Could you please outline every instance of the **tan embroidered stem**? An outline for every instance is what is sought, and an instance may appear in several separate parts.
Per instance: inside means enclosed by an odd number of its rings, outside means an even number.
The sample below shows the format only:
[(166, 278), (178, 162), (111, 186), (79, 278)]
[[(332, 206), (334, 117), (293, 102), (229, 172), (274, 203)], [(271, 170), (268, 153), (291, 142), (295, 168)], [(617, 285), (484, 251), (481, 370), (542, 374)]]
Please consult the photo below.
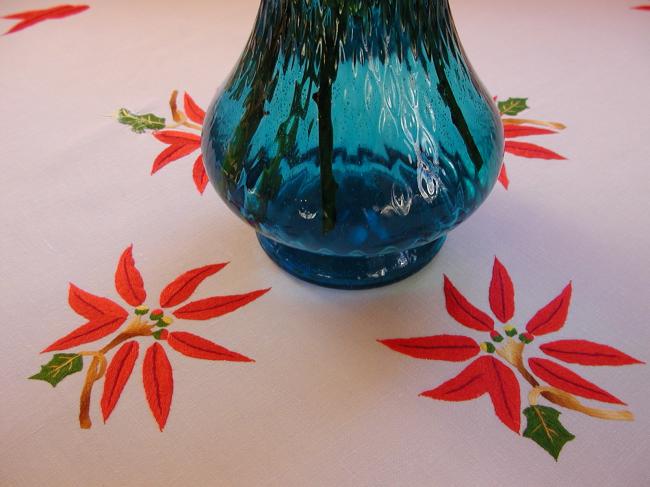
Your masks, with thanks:
[(506, 341), (503, 347), (496, 350), (496, 353), (517, 369), (527, 382), (534, 387), (529, 394), (529, 401), (531, 406), (535, 406), (540, 395), (552, 403), (599, 419), (612, 420), (630, 421), (634, 420), (634, 416), (630, 411), (624, 410), (611, 410), (596, 408), (591, 408), (583, 405), (576, 397), (571, 394), (556, 388), (540, 386), (539, 382), (530, 373), (526, 368), (523, 362), (523, 356), (524, 344), (511, 338)]
[(505, 124), (514, 124), (518, 125), (521, 124), (530, 124), (550, 127), (558, 130), (562, 130), (566, 128), (564, 124), (557, 122), (551, 122), (531, 119), (509, 118), (503, 118), (502, 121)]
[(90, 401), (93, 386), (95, 381), (99, 379), (103, 374), (105, 370), (106, 359), (103, 354), (97, 354), (93, 359), (90, 364), (82, 390), (80, 400), (79, 422), (82, 429), (89, 429), (92, 425), (89, 414)]
[(202, 127), (201, 126), (188, 121), (186, 114), (182, 111), (178, 110), (177, 105), (177, 99), (178, 91), (174, 90), (171, 94), (169, 102), (170, 108), (172, 115), (172, 119), (177, 123), (171, 124), (167, 124), (165, 128), (176, 128), (180, 126), (184, 126), (190, 128), (201, 131)]
[(169, 104), (172, 115), (173, 121), (181, 123), (182, 119), (178, 110), (177, 109), (177, 98), (178, 92), (177, 90), (173, 90), (170, 96)]
[(538, 386), (539, 384), (536, 380), (525, 367), (523, 363), (523, 355), (524, 343), (518, 342), (511, 338), (509, 338), (506, 342), (504, 346), (496, 350), (496, 353), (506, 360), (510, 364), (517, 368), (521, 375), (534, 387)]
[(597, 418), (609, 420), (634, 421), (634, 416), (630, 411), (624, 410), (611, 410), (584, 406), (575, 396), (553, 387), (545, 387), (539, 386), (533, 388), (529, 393), (528, 398), (531, 406), (536, 406), (540, 394), (545, 396), (549, 395), (553, 397), (553, 402), (559, 405), (582, 413)]
[(152, 333), (153, 325), (142, 323), (139, 315), (116, 337), (105, 346), (98, 351), (94, 352), (78, 352), (82, 356), (94, 356), (88, 368), (85, 381), (82, 390), (80, 398), (79, 421), (81, 429), (90, 429), (92, 425), (89, 412), (92, 389), (95, 382), (103, 377), (106, 371), (107, 361), (105, 357), (106, 353), (127, 340), (139, 336), (150, 336)]
[(165, 128), (171, 129), (183, 126), (200, 131), (202, 130), (202, 127), (186, 120), (183, 121), (178, 123), (170, 124), (166, 124)]

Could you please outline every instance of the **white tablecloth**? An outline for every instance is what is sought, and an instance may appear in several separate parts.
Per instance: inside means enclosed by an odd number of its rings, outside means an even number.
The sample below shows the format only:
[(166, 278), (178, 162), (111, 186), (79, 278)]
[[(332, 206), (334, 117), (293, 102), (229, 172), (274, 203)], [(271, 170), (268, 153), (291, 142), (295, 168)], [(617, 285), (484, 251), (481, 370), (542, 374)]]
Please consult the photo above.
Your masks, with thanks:
[[(203, 110), (239, 56), (255, 18), (257, 1), (90, 1), (88, 9), (63, 18), (45, 20), (0, 38), (2, 113), (0, 124), (1, 321), (0, 484), (10, 486), (64, 485), (383, 486), (537, 486), (646, 485), (650, 476), (650, 369), (642, 364), (614, 367), (571, 364), (540, 349), (540, 345), (578, 339), (611, 346), (640, 361), (648, 361), (650, 300), (649, 149), (650, 12), (634, 9), (641, 0), (452, 1), (461, 38), (478, 74), (498, 99), (527, 98), (527, 110), (513, 117), (557, 123), (549, 125), (523, 124), (557, 131), (508, 140), (546, 148), (566, 160), (505, 155), (509, 187), (499, 184), (479, 212), (454, 232), (432, 264), (408, 280), (380, 289), (358, 292), (328, 290), (297, 281), (275, 267), (261, 251), (252, 231), (227, 210), (210, 186), (200, 195), (192, 178), (197, 151), (150, 174), (155, 157), (168, 146), (147, 131), (137, 135), (114, 117), (120, 107), (137, 114), (154, 113), (172, 123), (167, 100), (177, 88), (179, 111), (186, 91)], [(83, 356), (84, 368), (52, 387), (45, 381), (29, 379), (57, 353), (97, 352), (120, 330), (95, 342), (38, 354), (97, 315), (131, 323), (135, 302), (159, 308), (159, 293), (183, 272), (222, 262), (230, 264), (202, 281), (188, 302), (270, 288), (269, 292), (224, 316), (197, 320), (177, 317), (161, 340), (139, 337), (139, 358), (107, 423), (102, 422), (103, 379), (96, 381), (90, 401), (91, 430), (78, 427), (79, 397), (94, 356)], [(570, 283), (572, 294), (554, 303), (569, 316), (545, 316), (561, 328), (525, 345), (525, 368), (536, 368), (541, 383), (565, 389), (589, 407), (632, 411), (635, 421), (604, 421), (538, 397), (538, 405), (558, 409), (563, 426), (576, 438), (564, 445), (558, 460), (525, 435), (531, 383), (483, 342), (501, 348), (485, 333), (462, 326), (463, 317), (446, 306), (443, 275), (506, 336), (488, 297), (495, 255), (503, 265), (495, 295), (508, 299), (506, 271), (514, 285), (514, 317), (507, 321), (522, 333), (530, 319)], [(415, 359), (381, 344), (379, 340), (456, 334), (484, 347), (465, 363)], [(477, 358), (506, 375), (499, 381), (484, 367), (482, 396), (469, 401), (445, 401), (419, 396), (459, 374)], [(197, 334), (256, 362), (196, 360), (177, 352), (170, 337), (180, 331)], [(56, 6), (45, 0), (1, 2), (0, 16)], [(69, 282), (107, 301), (76, 302), (78, 315), (68, 304)], [(514, 401), (511, 389), (504, 404), (497, 390), (515, 376), (521, 407), (504, 418)], [(569, 375), (552, 379), (560, 365), (607, 392), (599, 392)], [(117, 260), (131, 244), (134, 266), (125, 254), (115, 287)], [(163, 352), (173, 371), (173, 396), (168, 388)], [(7, 31), (25, 18), (0, 19), (0, 30)], [(149, 402), (143, 390), (143, 375), (149, 382)], [(188, 124), (174, 130), (199, 134)], [(112, 367), (113, 387), (121, 387)], [(118, 347), (105, 355), (110, 363)], [(169, 317), (180, 305), (164, 310)]]

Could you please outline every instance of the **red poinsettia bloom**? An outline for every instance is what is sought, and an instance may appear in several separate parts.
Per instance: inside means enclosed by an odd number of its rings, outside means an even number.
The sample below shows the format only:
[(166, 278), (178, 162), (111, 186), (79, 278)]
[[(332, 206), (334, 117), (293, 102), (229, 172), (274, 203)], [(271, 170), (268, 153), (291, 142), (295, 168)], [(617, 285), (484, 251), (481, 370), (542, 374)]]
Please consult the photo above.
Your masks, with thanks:
[[(445, 401), (464, 401), (474, 399), (486, 394), (490, 397), (496, 417), (513, 431), (519, 434), (521, 425), (521, 391), (516, 372), (532, 387), (530, 406), (522, 411), (529, 421), (524, 436), (531, 438), (556, 458), (564, 444), (574, 438), (558, 421), (559, 413), (550, 407), (537, 405), (536, 400), (539, 394), (555, 404), (603, 419), (633, 419), (628, 411), (603, 410), (584, 406), (573, 396), (578, 396), (606, 403), (624, 404), (621, 400), (553, 360), (532, 357), (528, 361), (531, 373), (526, 369), (523, 359), (524, 348), (539, 337), (556, 332), (564, 326), (568, 317), (572, 288), (570, 281), (559, 294), (530, 318), (521, 333), (510, 323), (516, 312), (514, 286), (507, 269), (495, 257), (488, 296), (490, 308), (496, 320), (504, 325), (501, 332), (495, 329), (495, 319), (471, 303), (454, 285), (448, 277), (444, 275), (444, 293), (447, 312), (460, 324), (474, 331), (486, 334), (481, 344), (474, 337), (448, 334), (414, 338), (378, 340), (383, 344), (400, 353), (419, 359), (462, 362), (474, 359), (459, 374), (433, 389), (423, 392), (422, 396)], [(555, 359), (572, 364), (620, 366), (642, 362), (610, 346), (583, 340), (559, 340), (542, 344), (538, 350)], [(543, 387), (538, 379), (550, 385)]]
[(3, 19), (20, 20), (4, 34), (5, 35), (17, 32), (47, 20), (63, 18), (80, 13), (88, 9), (89, 5), (60, 5), (52, 7), (38, 10), (31, 10), (2, 16)]
[[(558, 160), (565, 160), (562, 155), (534, 143), (511, 140), (516, 138), (543, 135), (552, 135), (565, 128), (563, 124), (530, 119), (512, 118), (529, 108), (527, 104), (527, 98), (510, 98), (504, 101), (497, 102), (502, 119), (504, 129), (505, 145), (505, 152), (520, 157), (535, 159)], [(507, 190), (510, 183), (505, 163), (503, 163), (498, 179)]]
[[(166, 342), (171, 349), (187, 357), (217, 361), (254, 362), (247, 357), (190, 332), (168, 330), (175, 318), (189, 320), (207, 320), (219, 317), (243, 307), (268, 292), (268, 288), (240, 294), (210, 297), (185, 303), (205, 279), (223, 269), (228, 263), (212, 264), (189, 270), (171, 281), (161, 292), (158, 301), (160, 308), (151, 310), (144, 304), (147, 298), (142, 276), (136, 267), (131, 246), (124, 250), (118, 262), (114, 280), (117, 292), (128, 305), (134, 307), (132, 321), (104, 347), (96, 351), (58, 354), (32, 378), (46, 381), (55, 386), (65, 377), (83, 369), (83, 356), (92, 356), (81, 398), (80, 425), (84, 428), (90, 428), (89, 405), (92, 385), (105, 375), (103, 392), (100, 402), (104, 422), (109, 419), (132, 372), (139, 353), (140, 344), (135, 339), (140, 337), (156, 339), (146, 349), (142, 370), (142, 378), (148, 404), (161, 430), (165, 427), (171, 405), (173, 392), (173, 372), (167, 353), (160, 342)], [(89, 321), (45, 348), (42, 352), (61, 351), (99, 340), (119, 330), (129, 317), (129, 312), (119, 304), (108, 298), (95, 296), (70, 283), (68, 302), (72, 309)], [(106, 355), (117, 346), (121, 346), (107, 365)], [(167, 308), (175, 308), (167, 315)]]
[[(168, 164), (200, 150), (201, 139), (200, 134), (177, 130), (160, 130), (153, 133), (154, 137), (169, 146), (158, 155), (154, 161), (151, 172), (152, 175)], [(176, 111), (175, 96), (172, 94), (172, 115), (176, 122), (200, 131), (205, 117), (205, 111), (199, 107), (189, 94), (184, 93), (184, 113)], [(196, 188), (202, 195), (207, 185), (208, 179), (203, 162), (202, 154), (199, 154), (194, 163), (192, 174)], [(197, 124), (193, 125), (186, 122), (186, 118)]]

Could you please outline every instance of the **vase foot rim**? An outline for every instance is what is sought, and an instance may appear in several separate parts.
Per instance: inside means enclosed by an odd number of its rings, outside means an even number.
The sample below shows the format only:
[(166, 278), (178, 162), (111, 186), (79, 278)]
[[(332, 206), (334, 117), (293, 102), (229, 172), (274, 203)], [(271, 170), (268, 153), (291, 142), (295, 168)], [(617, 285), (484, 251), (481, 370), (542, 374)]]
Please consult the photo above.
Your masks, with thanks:
[(354, 257), (319, 254), (290, 247), (268, 238), (258, 233), (258, 239), (262, 248), (273, 261), (282, 269), (300, 279), (321, 286), (340, 289), (365, 289), (383, 286), (397, 282), (415, 273), (428, 264), (439, 251), (447, 237), (445, 235), (427, 244), (403, 251), (375, 256)]

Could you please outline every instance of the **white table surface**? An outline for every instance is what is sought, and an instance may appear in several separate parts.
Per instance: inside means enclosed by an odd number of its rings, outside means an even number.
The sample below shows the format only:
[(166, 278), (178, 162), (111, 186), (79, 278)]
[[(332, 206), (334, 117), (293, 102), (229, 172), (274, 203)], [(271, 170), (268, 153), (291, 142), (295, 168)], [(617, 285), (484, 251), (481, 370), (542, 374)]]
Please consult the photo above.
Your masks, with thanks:
[[(456, 375), (467, 363), (418, 360), (388, 349), (376, 340), (459, 333), (481, 342), (484, 336), (457, 323), (444, 308), (443, 273), (476, 306), (489, 313), (488, 290), (495, 255), (505, 265), (515, 285), (515, 324), (522, 332), (527, 320), (571, 282), (573, 291), (566, 325), (555, 334), (536, 338), (529, 355), (547, 359), (536, 345), (553, 340), (578, 338), (609, 345), (645, 362), (650, 356), (650, 257), (649, 199), (650, 12), (630, 9), (641, 0), (452, 1), (452, 7), (465, 48), (485, 84), (500, 99), (527, 97), (530, 108), (520, 116), (566, 124), (558, 134), (522, 138), (563, 155), (567, 160), (540, 160), (506, 155), (510, 189), (498, 185), (479, 212), (454, 232), (432, 264), (412, 278), (385, 288), (360, 292), (327, 290), (297, 281), (275, 267), (260, 250), (252, 231), (227, 210), (210, 186), (201, 196), (192, 183), (193, 156), (183, 157), (151, 176), (151, 163), (165, 146), (149, 133), (136, 135), (112, 116), (119, 107), (169, 116), (168, 100), (171, 90), (187, 91), (204, 109), (235, 62), (249, 34), (258, 4), (254, 1), (103, 1), (89, 1), (89, 10), (0, 37), (0, 165), (0, 252), (0, 331), (0, 484), (10, 486), (65, 485), (382, 486), (538, 486), (646, 485), (650, 476), (650, 369), (645, 365), (610, 367), (565, 366), (626, 402), (627, 406), (589, 402), (591, 406), (633, 411), (634, 422), (604, 421), (560, 407), (562, 424), (577, 437), (565, 445), (558, 462), (530, 439), (514, 433), (496, 418), (488, 395), (466, 402), (443, 402), (418, 396)], [(267, 294), (233, 313), (207, 321), (176, 320), (171, 329), (193, 332), (256, 360), (252, 364), (189, 359), (168, 349), (174, 376), (173, 403), (162, 434), (142, 393), (141, 361), (152, 339), (141, 339), (140, 358), (112, 416), (104, 425), (100, 410), (101, 383), (96, 384), (91, 404), (92, 429), (80, 430), (77, 417), (84, 371), (66, 378), (54, 389), (45, 382), (27, 379), (52, 357), (38, 352), (85, 321), (67, 306), (68, 283), (125, 305), (114, 288), (115, 267), (123, 250), (130, 245), (153, 308), (164, 285), (188, 269), (229, 261), (229, 265), (199, 286), (194, 299), (272, 288)], [(44, 0), (0, 2), (0, 16), (55, 5)], [(520, 379), (522, 409), (527, 403), (527, 384)], [(17, 22), (0, 19), (1, 32)], [(96, 350), (91, 343), (74, 350)]]

